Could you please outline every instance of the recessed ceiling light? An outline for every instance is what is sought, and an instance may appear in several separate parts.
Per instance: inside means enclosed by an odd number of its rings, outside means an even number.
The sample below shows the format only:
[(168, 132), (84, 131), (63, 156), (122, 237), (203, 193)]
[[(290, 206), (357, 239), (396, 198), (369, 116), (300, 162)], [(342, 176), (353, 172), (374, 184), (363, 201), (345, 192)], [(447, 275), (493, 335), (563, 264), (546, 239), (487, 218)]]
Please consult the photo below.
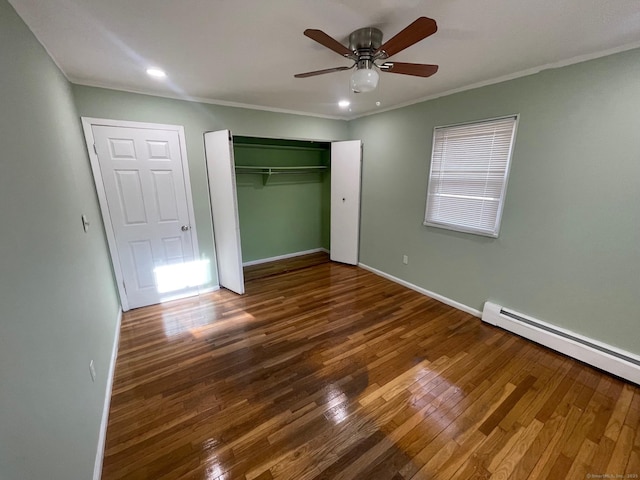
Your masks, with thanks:
[(347, 100), (342, 100), (337, 104), (342, 108), (346, 108), (350, 106), (350, 102)]
[(375, 105), (379, 107), (381, 104), (381, 102), (380, 101), (376, 101)]
[(164, 78), (166, 77), (166, 73), (162, 70), (158, 68), (148, 68), (145, 72), (150, 76), (156, 78)]

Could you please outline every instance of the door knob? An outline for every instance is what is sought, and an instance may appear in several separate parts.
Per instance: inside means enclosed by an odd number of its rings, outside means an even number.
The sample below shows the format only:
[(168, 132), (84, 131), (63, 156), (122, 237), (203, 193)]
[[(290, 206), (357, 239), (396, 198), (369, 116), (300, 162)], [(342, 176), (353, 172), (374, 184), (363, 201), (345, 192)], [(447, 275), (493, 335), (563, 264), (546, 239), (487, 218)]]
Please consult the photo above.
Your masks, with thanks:
[(189, 230), (190, 230), (190, 226), (186, 225), (183, 225), (181, 228), (182, 231), (185, 232)]

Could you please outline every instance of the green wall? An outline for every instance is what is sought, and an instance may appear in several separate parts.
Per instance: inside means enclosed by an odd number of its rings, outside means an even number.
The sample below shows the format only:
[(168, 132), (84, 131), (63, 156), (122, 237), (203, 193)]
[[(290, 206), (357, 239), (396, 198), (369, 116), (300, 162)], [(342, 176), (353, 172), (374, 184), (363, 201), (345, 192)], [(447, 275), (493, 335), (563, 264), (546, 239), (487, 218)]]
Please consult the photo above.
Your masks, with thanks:
[[(361, 228), (361, 259), (363, 263), (479, 310), (487, 299), (640, 355), (640, 106), (640, 50), (634, 50), (362, 118), (350, 122), (351, 137), (364, 141), (363, 194)], [(521, 114), (499, 238), (493, 239), (423, 226), (427, 182), (433, 127), (517, 113)], [(409, 255), (409, 265), (402, 265), (402, 254)]]
[[(187, 152), (200, 252), (203, 258), (215, 260), (204, 151), (203, 134), (208, 131), (230, 129), (234, 135), (295, 139), (308, 139), (329, 141), (348, 139), (348, 127), (346, 121), (271, 112), (192, 102), (98, 88), (74, 85), (73, 92), (78, 111), (81, 116), (156, 123), (184, 125), (187, 147)], [(212, 284), (217, 284), (217, 274), (215, 270), (215, 261), (212, 261)]]
[[(0, 477), (4, 480), (52, 479), (50, 480), (92, 479), (118, 309), (118, 303), (87, 155), (69, 84), (6, 0), (0, 0), (0, 99), (2, 106), (0, 114), (0, 223), (2, 230), (0, 253)], [(88, 233), (84, 233), (81, 222), (83, 212), (93, 224)], [(88, 365), (93, 358), (97, 374), (96, 382), (92, 383)]]
[[(314, 249), (329, 247), (326, 232), (329, 228), (329, 216), (323, 214), (325, 208), (329, 208), (330, 202), (322, 181), (329, 176), (322, 173), (272, 175), (264, 184), (263, 175), (237, 173), (236, 178), (243, 258), (245, 262)], [(236, 165), (267, 166), (306, 166), (321, 165), (328, 166), (329, 152), (316, 147), (312, 149), (303, 147), (270, 145), (261, 147), (256, 145), (244, 145), (236, 138), (234, 152)]]

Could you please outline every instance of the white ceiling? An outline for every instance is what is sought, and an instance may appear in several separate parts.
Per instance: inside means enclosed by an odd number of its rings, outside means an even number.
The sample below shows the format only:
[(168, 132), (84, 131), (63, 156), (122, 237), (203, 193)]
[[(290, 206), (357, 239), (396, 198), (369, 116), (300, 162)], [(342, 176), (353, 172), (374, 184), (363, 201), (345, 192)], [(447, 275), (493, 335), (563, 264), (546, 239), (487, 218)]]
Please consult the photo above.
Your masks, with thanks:
[[(350, 118), (454, 91), (523, 74), (545, 66), (554, 66), (640, 46), (640, 0), (88, 0), (9, 0), (72, 82), (167, 96), (336, 117)], [(377, 91), (366, 94), (352, 94), (349, 89), (349, 71), (296, 80), (293, 74), (352, 63), (302, 35), (306, 28), (319, 28), (345, 44), (351, 31), (368, 25), (380, 28), (387, 40), (421, 15), (436, 19), (439, 29), (436, 34), (390, 58), (397, 61), (440, 64), (439, 73), (427, 79), (383, 72)], [(160, 66), (169, 76), (163, 81), (153, 80), (144, 73), (148, 66)], [(342, 99), (352, 100), (351, 111), (339, 109), (337, 102)]]

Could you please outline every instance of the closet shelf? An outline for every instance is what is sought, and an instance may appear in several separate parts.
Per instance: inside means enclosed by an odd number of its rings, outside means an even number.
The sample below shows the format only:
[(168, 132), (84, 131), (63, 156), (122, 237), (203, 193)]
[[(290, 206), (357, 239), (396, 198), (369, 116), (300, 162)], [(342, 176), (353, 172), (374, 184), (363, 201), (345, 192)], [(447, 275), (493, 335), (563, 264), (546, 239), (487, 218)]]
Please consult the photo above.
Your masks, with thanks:
[(313, 142), (309, 142), (309, 145), (298, 145), (258, 144), (260, 143), (252, 144), (248, 144), (236, 142), (234, 137), (234, 148), (259, 149), (292, 150), (313, 151), (326, 152), (330, 149), (326, 146), (318, 145)]
[(285, 174), (299, 174), (320, 173), (328, 168), (325, 166), (242, 166), (236, 165), (235, 168), (237, 174), (263, 174), (263, 182), (266, 186), (267, 181), (272, 175)]

